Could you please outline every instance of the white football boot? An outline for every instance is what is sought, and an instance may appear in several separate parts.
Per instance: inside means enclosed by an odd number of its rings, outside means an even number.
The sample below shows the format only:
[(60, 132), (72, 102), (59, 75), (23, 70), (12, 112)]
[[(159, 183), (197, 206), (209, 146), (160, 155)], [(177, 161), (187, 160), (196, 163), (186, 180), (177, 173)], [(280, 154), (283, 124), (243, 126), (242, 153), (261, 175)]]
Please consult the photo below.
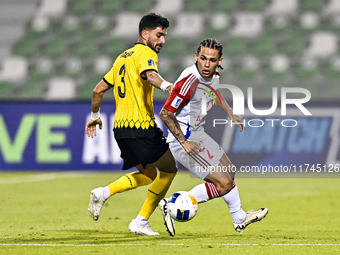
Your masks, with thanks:
[(164, 223), (164, 224), (169, 235), (173, 237), (175, 234), (175, 220), (171, 218), (171, 217), (168, 213), (167, 207), (168, 201), (168, 199), (162, 199), (159, 203), (160, 208), (162, 212)]
[(262, 209), (248, 211), (246, 214), (245, 220), (243, 222), (239, 223), (233, 223), (234, 229), (239, 232), (242, 233), (249, 224), (260, 221), (264, 218), (265, 218), (268, 213), (268, 209), (266, 208), (260, 208)]
[(137, 224), (134, 218), (129, 225), (129, 231), (136, 234), (141, 235), (159, 235), (159, 233), (153, 231), (150, 226), (150, 222), (148, 220), (145, 224), (141, 225)]
[(104, 188), (100, 187), (99, 188), (93, 189), (90, 194), (90, 202), (88, 207), (88, 211), (89, 211), (91, 217), (96, 221), (99, 219), (100, 212), (106, 200), (105, 201), (103, 192)]

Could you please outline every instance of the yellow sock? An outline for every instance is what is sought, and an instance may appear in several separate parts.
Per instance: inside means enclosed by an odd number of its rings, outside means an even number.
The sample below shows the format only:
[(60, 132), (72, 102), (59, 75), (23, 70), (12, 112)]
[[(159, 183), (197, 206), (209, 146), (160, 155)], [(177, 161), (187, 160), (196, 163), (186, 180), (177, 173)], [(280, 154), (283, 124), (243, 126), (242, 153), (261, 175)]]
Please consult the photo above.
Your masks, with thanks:
[(134, 172), (125, 175), (121, 177), (121, 178), (114, 182), (109, 185), (108, 186), (110, 190), (110, 194), (111, 196), (117, 193), (119, 193), (136, 188), (140, 186), (148, 185), (149, 184), (153, 182), (150, 178), (139, 172)]
[(147, 194), (147, 198), (139, 214), (140, 215), (148, 219), (158, 205), (160, 201), (165, 195), (169, 188), (172, 181), (176, 174), (177, 173), (168, 173), (161, 171), (160, 170), (158, 175), (148, 190)]

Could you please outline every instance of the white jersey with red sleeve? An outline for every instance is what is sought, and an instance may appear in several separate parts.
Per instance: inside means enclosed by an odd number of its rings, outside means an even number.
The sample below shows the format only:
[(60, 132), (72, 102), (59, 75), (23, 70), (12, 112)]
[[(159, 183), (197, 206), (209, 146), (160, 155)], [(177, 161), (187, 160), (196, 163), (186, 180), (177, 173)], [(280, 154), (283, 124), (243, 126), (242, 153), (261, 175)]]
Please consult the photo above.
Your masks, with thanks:
[[(214, 104), (215, 98), (218, 97), (216, 91), (216, 86), (220, 81), (220, 74), (216, 71), (212, 78), (208, 80), (203, 78), (199, 73), (195, 64), (194, 64), (183, 71), (175, 84), (173, 91), (164, 105), (163, 108), (175, 113), (177, 119), (183, 133), (188, 140), (202, 140), (205, 133), (203, 126), (204, 125), (206, 116), (208, 112)], [(167, 140), (169, 142), (177, 141), (170, 131)]]

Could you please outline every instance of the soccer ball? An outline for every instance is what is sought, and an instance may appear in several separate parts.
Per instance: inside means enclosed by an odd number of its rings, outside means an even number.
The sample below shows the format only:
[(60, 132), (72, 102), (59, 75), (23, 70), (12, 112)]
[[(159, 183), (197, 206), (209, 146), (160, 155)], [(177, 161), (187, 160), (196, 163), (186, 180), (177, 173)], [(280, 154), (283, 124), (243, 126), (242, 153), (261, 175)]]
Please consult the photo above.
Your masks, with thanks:
[(168, 212), (173, 219), (177, 221), (184, 222), (191, 220), (196, 214), (198, 209), (198, 205), (197, 201), (194, 196), (188, 194), (188, 192), (184, 191), (180, 191), (175, 193), (169, 198), (168, 205)]

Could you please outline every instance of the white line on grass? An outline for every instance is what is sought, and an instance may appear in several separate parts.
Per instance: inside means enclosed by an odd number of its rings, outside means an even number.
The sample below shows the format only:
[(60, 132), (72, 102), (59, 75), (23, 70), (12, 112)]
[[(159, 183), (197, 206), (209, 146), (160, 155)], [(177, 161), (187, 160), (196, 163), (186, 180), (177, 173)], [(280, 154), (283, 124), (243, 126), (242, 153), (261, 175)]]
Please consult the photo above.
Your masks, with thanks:
[[(90, 246), (88, 247), (113, 246), (152, 246), (156, 245), (169, 246), (182, 246), (185, 244), (169, 244), (165, 243), (155, 244), (33, 244), (27, 244), (23, 243), (25, 244), (0, 244), (0, 246), (58, 246), (63, 247), (61, 246), (70, 247), (83, 247)], [(190, 244), (188, 245), (196, 246), (213, 245), (234, 246), (286, 246), (340, 246), (340, 244), (293, 244), (289, 243), (281, 244), (246, 244), (226, 243), (213, 243), (209, 244)]]
[(29, 176), (15, 177), (0, 179), (0, 184), (15, 184), (19, 183), (36, 182), (50, 180), (58, 179), (69, 178), (84, 176), (86, 174), (82, 173), (70, 172), (67, 172), (63, 173), (46, 173)]

